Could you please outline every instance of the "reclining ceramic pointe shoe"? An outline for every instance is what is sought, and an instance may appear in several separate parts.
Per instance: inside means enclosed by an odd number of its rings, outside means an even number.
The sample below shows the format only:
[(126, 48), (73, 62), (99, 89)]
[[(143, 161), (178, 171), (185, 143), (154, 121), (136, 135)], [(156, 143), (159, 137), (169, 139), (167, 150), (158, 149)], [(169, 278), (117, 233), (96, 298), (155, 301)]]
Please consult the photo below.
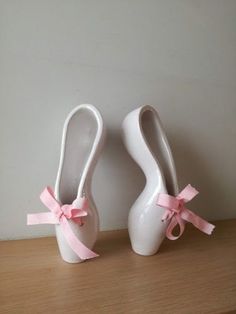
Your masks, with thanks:
[(41, 195), (41, 200), (53, 213), (40, 213), (42, 214), (55, 215), (49, 219), (45, 216), (35, 217), (37, 214), (28, 215), (28, 224), (45, 223), (54, 223), (56, 230), (56, 236), (60, 252), (64, 261), (71, 263), (79, 263), (86, 259), (92, 258), (98, 255), (91, 251), (96, 241), (99, 228), (99, 217), (91, 192), (91, 183), (93, 171), (103, 146), (105, 135), (103, 120), (98, 110), (93, 105), (83, 104), (75, 108), (68, 116), (65, 122), (63, 130), (60, 161), (55, 187), (55, 195), (48, 187)]
[(142, 169), (146, 178), (146, 184), (144, 189), (131, 208), (128, 219), (128, 229), (132, 247), (135, 252), (141, 255), (152, 255), (157, 252), (165, 236), (166, 229), (168, 225), (167, 221), (162, 222), (162, 218), (165, 211), (163, 207), (157, 206), (157, 200), (159, 193), (167, 193), (173, 195), (177, 195), (178, 191), (178, 187), (175, 167), (171, 151), (165, 133), (158, 115), (155, 109), (151, 106), (145, 105), (129, 113), (123, 121), (122, 130), (124, 143), (130, 155)]

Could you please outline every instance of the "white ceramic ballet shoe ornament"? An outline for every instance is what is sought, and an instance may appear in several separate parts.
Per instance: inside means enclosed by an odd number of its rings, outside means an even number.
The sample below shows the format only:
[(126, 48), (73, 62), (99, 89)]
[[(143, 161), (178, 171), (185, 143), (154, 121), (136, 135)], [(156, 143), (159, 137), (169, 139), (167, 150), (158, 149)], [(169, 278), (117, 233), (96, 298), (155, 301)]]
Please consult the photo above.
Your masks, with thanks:
[(45, 206), (51, 211), (47, 213), (29, 214), (27, 221), (29, 225), (46, 223), (55, 224), (57, 241), (62, 258), (67, 262), (72, 263), (78, 263), (91, 258), (98, 256), (92, 249), (96, 241), (99, 228), (99, 219), (98, 214), (91, 192), (91, 185), (92, 175), (103, 145), (105, 137), (105, 131), (102, 118), (98, 110), (93, 105), (83, 104), (75, 108), (68, 116), (65, 122), (63, 130), (60, 161), (55, 187), (55, 194), (48, 186), (43, 192), (40, 197)]
[[(141, 255), (152, 255), (157, 252), (165, 236), (171, 239), (176, 239), (182, 234), (184, 227), (184, 223), (183, 219), (187, 217), (190, 222), (190, 211), (183, 211), (184, 203), (188, 201), (195, 196), (197, 192), (186, 190), (182, 192), (178, 195), (178, 188), (176, 172), (174, 162), (169, 144), (159, 117), (156, 110), (151, 106), (145, 105), (129, 113), (123, 121), (122, 130), (124, 143), (130, 155), (142, 169), (146, 178), (146, 184), (142, 192), (131, 208), (128, 219), (128, 229), (132, 247), (135, 252)], [(172, 236), (172, 231), (176, 224), (180, 224), (180, 233), (178, 237)], [(213, 227), (208, 229), (204, 224), (206, 231), (211, 232)], [(180, 218), (180, 212), (184, 217)]]

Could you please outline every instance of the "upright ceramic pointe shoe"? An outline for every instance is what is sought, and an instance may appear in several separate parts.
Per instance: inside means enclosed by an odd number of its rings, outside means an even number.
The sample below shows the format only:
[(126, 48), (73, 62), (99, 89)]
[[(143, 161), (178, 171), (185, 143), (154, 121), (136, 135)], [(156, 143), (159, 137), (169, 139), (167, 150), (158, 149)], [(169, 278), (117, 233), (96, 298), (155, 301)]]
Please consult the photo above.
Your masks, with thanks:
[(141, 255), (152, 255), (157, 252), (165, 236), (166, 229), (168, 225), (168, 221), (161, 221), (165, 211), (163, 207), (157, 206), (157, 200), (159, 193), (167, 193), (173, 195), (178, 195), (178, 187), (175, 167), (170, 147), (159, 117), (157, 111), (151, 106), (145, 105), (129, 113), (125, 118), (122, 125), (123, 141), (129, 153), (134, 160), (141, 168), (146, 178), (146, 184), (144, 189), (133, 205), (130, 210), (128, 221), (128, 229), (132, 247), (135, 252)]
[[(63, 204), (68, 204), (81, 197), (85, 197), (88, 202), (88, 216), (84, 218), (84, 224), (81, 226), (71, 220), (69, 222), (78, 239), (87, 247), (92, 249), (96, 241), (99, 228), (99, 217), (91, 192), (91, 182), (93, 172), (103, 146), (105, 131), (102, 117), (98, 110), (93, 106), (86, 103), (75, 108), (68, 116), (65, 122), (63, 131), (60, 162), (55, 187), (55, 197)], [(66, 261), (72, 263), (81, 262), (81, 260), (68, 244), (63, 234), (61, 225), (56, 225), (56, 232), (57, 240), (62, 258)]]
[(83, 104), (75, 108), (68, 116), (65, 122), (63, 130), (60, 161), (55, 187), (55, 195), (50, 188), (46, 188), (41, 195), (41, 200), (52, 212), (28, 215), (28, 224), (49, 223), (55, 224), (57, 241), (62, 258), (67, 262), (72, 263), (78, 263), (86, 259), (92, 258), (98, 256), (92, 250), (97, 238), (99, 227), (99, 217), (91, 192), (91, 185), (92, 175), (103, 145), (105, 134), (103, 120), (99, 112), (94, 106), (87, 104)]

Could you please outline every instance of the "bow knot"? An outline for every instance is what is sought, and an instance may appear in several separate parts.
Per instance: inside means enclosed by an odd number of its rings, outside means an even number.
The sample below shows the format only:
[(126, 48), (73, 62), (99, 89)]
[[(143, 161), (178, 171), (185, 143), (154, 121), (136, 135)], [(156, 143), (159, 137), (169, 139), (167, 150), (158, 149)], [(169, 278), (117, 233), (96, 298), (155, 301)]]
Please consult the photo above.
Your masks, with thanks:
[(87, 259), (99, 256), (98, 255), (86, 247), (75, 235), (72, 230), (68, 220), (71, 220), (80, 225), (83, 225), (82, 218), (88, 215), (87, 210), (88, 205), (87, 201), (84, 197), (78, 198), (70, 205), (66, 204), (62, 206), (56, 199), (53, 191), (49, 186), (41, 193), (40, 198), (42, 202), (51, 212), (47, 213), (27, 214), (27, 225), (42, 224), (46, 223), (51, 224), (60, 224), (65, 238), (73, 251), (82, 259)]
[(58, 219), (60, 221), (63, 215), (67, 218), (70, 219), (69, 215), (66, 214), (65, 211), (67, 205), (63, 205), (63, 206), (57, 209), (54, 213), (55, 215)]
[(71, 219), (75, 222), (80, 224), (80, 225), (84, 224), (82, 222), (82, 217), (84, 217), (88, 215), (86, 211), (84, 210), (79, 209), (72, 205), (64, 204), (66, 205), (63, 205), (54, 213), (60, 222), (63, 216), (67, 218), (67, 219)]
[[(209, 223), (185, 207), (185, 203), (186, 203), (193, 199), (199, 192), (194, 188), (190, 185), (188, 185), (176, 197), (166, 194), (160, 193), (158, 197), (157, 204), (158, 205), (166, 209), (162, 217), (162, 221), (170, 221), (166, 231), (166, 236), (171, 240), (176, 240), (181, 236), (184, 231), (185, 227), (185, 221), (190, 222), (197, 228), (203, 232), (207, 234), (211, 234), (215, 226)], [(177, 225), (179, 225), (180, 231), (178, 236), (174, 236), (172, 232)]]

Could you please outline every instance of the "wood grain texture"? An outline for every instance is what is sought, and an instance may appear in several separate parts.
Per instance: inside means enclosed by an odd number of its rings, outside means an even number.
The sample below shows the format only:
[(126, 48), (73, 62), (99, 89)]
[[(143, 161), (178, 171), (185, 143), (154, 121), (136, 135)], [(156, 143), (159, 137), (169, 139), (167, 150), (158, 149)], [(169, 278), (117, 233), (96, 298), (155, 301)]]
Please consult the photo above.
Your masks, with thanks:
[(236, 313), (236, 220), (216, 222), (215, 233), (210, 237), (205, 235), (188, 225), (185, 234), (176, 242), (165, 240), (159, 253), (150, 257), (144, 257), (137, 255), (131, 251), (127, 231), (101, 232), (97, 245), (96, 250), (101, 256), (96, 259), (80, 264), (68, 264), (62, 261), (59, 256), (55, 238), (46, 238), (0, 242), (0, 313), (123, 313), (178, 313), (182, 314), (215, 313)]

